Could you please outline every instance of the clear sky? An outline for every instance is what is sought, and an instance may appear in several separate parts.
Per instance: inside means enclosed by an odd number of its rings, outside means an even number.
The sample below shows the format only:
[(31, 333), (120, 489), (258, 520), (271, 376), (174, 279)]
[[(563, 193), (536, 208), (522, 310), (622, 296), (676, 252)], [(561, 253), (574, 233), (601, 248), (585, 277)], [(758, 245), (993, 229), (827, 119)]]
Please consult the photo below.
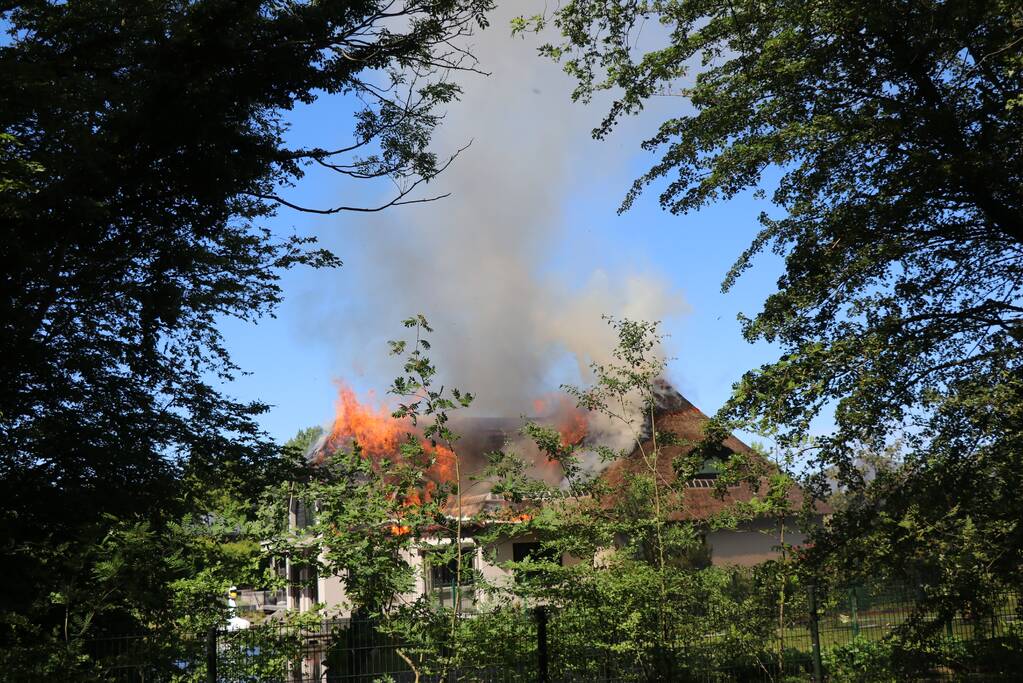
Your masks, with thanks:
[[(261, 399), (274, 406), (261, 422), (274, 439), (285, 440), (302, 427), (328, 422), (333, 413), (337, 379), (382, 395), (393, 374), (383, 340), (401, 334), (400, 317), (424, 310), (437, 324), (439, 337), (451, 351), (440, 358), (470, 388), (490, 396), (484, 407), (501, 404), (503, 385), (516, 385), (521, 392), (556, 389), (559, 381), (583, 382), (575, 363), (588, 361), (600, 312), (663, 317), (671, 360), (669, 377), (688, 398), (709, 414), (720, 406), (743, 371), (773, 358), (778, 352), (766, 345), (751, 346), (741, 338), (737, 313), (754, 314), (773, 288), (782, 264), (768, 254), (726, 295), (719, 286), (730, 265), (758, 231), (757, 214), (772, 207), (746, 194), (686, 216), (672, 216), (658, 208), (654, 187), (624, 216), (615, 212), (632, 179), (656, 159), (637, 145), (663, 119), (682, 110), (684, 101), (665, 97), (606, 141), (592, 141), (590, 131), (604, 113), (605, 101), (586, 106), (569, 101), (569, 83), (558, 68), (533, 55), (535, 42), (508, 37), (506, 17), (500, 16), (477, 41), (476, 50), (490, 76), (464, 77), (465, 99), (452, 105), (435, 145), (441, 155), (471, 140), (473, 145), (424, 194), (452, 191), (452, 196), (433, 204), (398, 207), (376, 215), (311, 216), (283, 208), (270, 226), (278, 233), (314, 234), (346, 263), (335, 271), (295, 270), (283, 277), (285, 301), (274, 317), (254, 325), (223, 321), (228, 348), (247, 374), (227, 388), (238, 398)], [(324, 146), (349, 140), (352, 103), (342, 98), (326, 98), (291, 115), (293, 141)], [(287, 198), (322, 207), (343, 203), (371, 206), (387, 194), (387, 186), (358, 185), (314, 172)]]

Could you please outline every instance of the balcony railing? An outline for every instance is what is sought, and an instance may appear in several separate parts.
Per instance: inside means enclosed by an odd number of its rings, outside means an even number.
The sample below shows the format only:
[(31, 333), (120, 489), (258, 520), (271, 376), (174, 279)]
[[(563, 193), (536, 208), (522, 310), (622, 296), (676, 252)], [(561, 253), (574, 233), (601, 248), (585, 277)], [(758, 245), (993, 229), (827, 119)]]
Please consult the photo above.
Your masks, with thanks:
[(239, 609), (247, 609), (255, 611), (259, 611), (272, 612), (286, 609), (286, 595), (284, 590), (254, 590), (244, 589), (238, 591), (236, 602)]

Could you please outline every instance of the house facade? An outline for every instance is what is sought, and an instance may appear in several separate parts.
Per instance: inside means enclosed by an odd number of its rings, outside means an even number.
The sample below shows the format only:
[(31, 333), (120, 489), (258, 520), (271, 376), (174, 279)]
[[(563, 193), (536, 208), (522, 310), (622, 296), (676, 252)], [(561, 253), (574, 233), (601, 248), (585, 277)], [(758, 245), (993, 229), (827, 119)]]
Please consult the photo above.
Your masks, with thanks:
[[(415, 586), (406, 597), (410, 602), (422, 596), (448, 607), (458, 606), (461, 611), (473, 611), (485, 599), (474, 584), (474, 575), (478, 574), (487, 585), (497, 586), (514, 581), (514, 575), (507, 563), (521, 562), (528, 556), (539, 552), (540, 539), (527, 534), (487, 546), (470, 534), (462, 538), (463, 585), (455, 585), (454, 579), (456, 572), (452, 563), (438, 563), (431, 560), (430, 539), (424, 539), (423, 547), (403, 552), (402, 558), (415, 569)], [(715, 566), (752, 566), (780, 556), (780, 540), (774, 520), (760, 519), (742, 523), (733, 529), (707, 530), (704, 537), (711, 564)], [(351, 615), (342, 576), (312, 576), (308, 567), (292, 569), (292, 587), (286, 593), (286, 607), (291, 610), (307, 611), (322, 603), (332, 615), (343, 617)], [(788, 528), (785, 533), (785, 543), (795, 546), (801, 545), (805, 539), (801, 533)], [(564, 555), (559, 559), (563, 565), (578, 562), (575, 557)], [(437, 546), (448, 543), (449, 539), (436, 539)]]
[[(539, 538), (526, 534), (509, 534), (510, 538), (489, 546), (477, 541), (472, 532), (472, 520), (479, 512), (493, 512), (507, 505), (503, 499), (488, 493), (463, 498), (468, 533), (463, 537), (463, 568), (461, 585), (455, 585), (455, 567), (431, 561), (431, 550), (452, 541), (448, 539), (423, 538), (416, 550), (405, 551), (402, 558), (415, 569), (415, 587), (406, 597), (411, 601), (425, 595), (441, 604), (471, 611), (484, 599), (473, 583), (473, 576), (478, 575), (490, 586), (515, 580), (507, 563), (521, 561), (528, 555), (539, 552)], [(713, 467), (708, 467), (686, 484), (684, 509), (675, 515), (674, 519), (706, 524), (704, 538), (710, 564), (718, 566), (751, 566), (779, 557), (781, 541), (777, 526), (780, 520), (785, 523), (784, 543), (791, 546), (801, 545), (806, 539), (795, 528), (794, 520), (752, 519), (726, 529), (713, 529), (708, 520), (737, 503), (747, 502), (758, 496), (762, 487), (746, 485), (728, 487), (723, 495), (716, 491), (716, 474)], [(662, 447), (659, 476), (666, 481), (674, 481), (676, 475), (672, 466), (673, 459), (703, 438), (703, 430), (708, 418), (684, 398), (673, 392), (657, 419), (657, 431), (674, 433), (678, 445)], [(306, 611), (321, 603), (333, 614), (347, 617), (350, 608), (346, 597), (343, 578), (338, 576), (311, 576), (311, 568), (286, 564), (284, 569), (293, 587), (286, 592), (287, 609)], [(602, 475), (613, 488), (621, 487), (628, 477), (647, 468), (637, 450), (633, 455), (611, 463)], [(733, 435), (724, 440), (722, 458), (738, 453), (756, 458), (761, 457)], [(794, 511), (802, 507), (802, 491), (794, 488), (789, 494), (789, 507)], [(294, 510), (292, 524), (302, 525), (302, 512)], [(562, 556), (561, 563), (575, 563), (575, 558)], [(652, 444), (646, 442), (647, 453)]]

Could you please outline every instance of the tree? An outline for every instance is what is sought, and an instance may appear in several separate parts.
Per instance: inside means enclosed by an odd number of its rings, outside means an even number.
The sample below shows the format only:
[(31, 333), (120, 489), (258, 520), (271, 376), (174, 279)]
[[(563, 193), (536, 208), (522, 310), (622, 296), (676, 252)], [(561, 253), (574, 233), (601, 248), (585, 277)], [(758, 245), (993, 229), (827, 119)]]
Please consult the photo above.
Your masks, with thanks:
[[(781, 447), (800, 443), (814, 417), (834, 408), (835, 432), (816, 441), (821, 472), (832, 466), (855, 501), (818, 540), (814, 556), (857, 571), (923, 581), (929, 596), (951, 609), (974, 598), (990, 582), (1018, 583), (1023, 565), (1023, 512), (1017, 492), (1023, 475), (1023, 164), (1023, 80), (1023, 14), (1018, 3), (1001, 0), (932, 0), (910, 3), (665, 0), (619, 3), (571, 0), (549, 15), (517, 20), (518, 30), (553, 23), (561, 39), (540, 49), (578, 79), (574, 98), (585, 100), (599, 90), (611, 90), (615, 103), (594, 136), (605, 137), (621, 117), (638, 111), (654, 96), (677, 96), (683, 112), (664, 121), (643, 147), (662, 156), (625, 196), (625, 211), (647, 186), (658, 183), (662, 208), (680, 214), (752, 188), (771, 191), (776, 212), (760, 215), (761, 231), (724, 280), (726, 291), (764, 249), (785, 256), (785, 273), (757, 316), (742, 321), (745, 338), (780, 344), (781, 358), (745, 374), (719, 415), (724, 422), (757, 422), (776, 429)], [(855, 459), (862, 450), (880, 453), (898, 440), (903, 466), (868, 485)], [(649, 22), (661, 28), (640, 33)]]
[[(658, 323), (607, 318), (618, 339), (608, 362), (591, 364), (592, 383), (586, 387), (562, 386), (580, 408), (603, 416), (612, 430), (628, 438), (622, 451), (596, 441), (566, 445), (556, 429), (532, 423), (525, 430), (544, 454), (561, 465), (566, 481), (545, 491), (521, 477), (514, 452), (494, 453), (488, 475), (497, 484), (493, 490), (529, 503), (524, 523), (492, 526), (490, 539), (526, 538), (540, 546), (523, 562), (510, 563), (519, 575), (514, 583), (495, 586), (496, 593), (553, 609), (551, 633), (566, 677), (584, 679), (626, 672), (648, 681), (689, 680), (740, 661), (754, 665), (756, 675), (771, 675), (773, 654), (765, 651), (778, 617), (761, 604), (773, 603), (777, 578), (765, 601), (745, 585), (762, 579), (739, 568), (711, 567), (704, 534), (710, 529), (733, 529), (741, 517), (753, 518), (786, 492), (760, 491), (760, 461), (717, 449), (715, 460), (727, 457), (728, 482), (749, 484), (752, 497), (744, 506), (729, 501), (707, 518), (695, 518), (690, 483), (708, 462), (704, 449), (665, 428), (665, 388), (662, 377), (668, 362), (659, 354), (662, 340)], [(606, 469), (594, 466), (596, 460), (611, 463)], [(778, 653), (778, 672), (782, 672), (783, 657)]]
[[(67, 586), (88, 587), (95, 579), (91, 554), (119, 524), (145, 523), (154, 535), (200, 504), (211, 481), (249, 499), (279, 463), (278, 452), (253, 421), (266, 405), (233, 401), (210, 382), (236, 372), (216, 326), (222, 316), (251, 320), (272, 312), (281, 299), (280, 272), (297, 265), (336, 267), (339, 259), (300, 236), (275, 236), (264, 225), (280, 204), (321, 213), (384, 208), (379, 206), (300, 207), (286, 193), (312, 164), (354, 179), (392, 179), (399, 190), (383, 206), (430, 200), (417, 190), (448, 164), (428, 149), (442, 107), (460, 92), (444, 75), (453, 69), (472, 69), (473, 61), (459, 41), (484, 19), (491, 0), (294, 2), (148, 1), (127, 5), (109, 0), (63, 3), (34, 0), (0, 9), (9, 38), (0, 49), (0, 234), (6, 266), (0, 280), (0, 453), (4, 647), (23, 639), (66, 638)], [(326, 94), (345, 95), (363, 105), (351, 122), (351, 142), (336, 148), (295, 148), (286, 143), (288, 110)], [(107, 620), (84, 619), (92, 632), (147, 622), (153, 614), (117, 590), (107, 596)], [(146, 604), (156, 609), (163, 592), (154, 573)]]
[[(301, 480), (284, 481), (267, 500), (262, 515), (277, 528), (268, 544), (271, 557), (288, 558), (292, 564), (314, 568), (315, 575), (340, 578), (352, 613), (371, 620), (380, 631), (399, 636), (401, 643), (416, 645), (410, 653), (405, 646), (396, 650), (418, 679), (423, 673), (446, 677), (450, 669), (462, 661), (460, 647), (462, 603), (459, 589), (472, 571), (463, 564), (463, 525), (469, 520), (462, 507), (463, 477), (457, 443), (460, 437), (449, 425), (452, 412), (470, 407), (474, 396), (458, 389), (435, 385), (437, 371), (429, 356), (431, 327), (421, 313), (402, 322), (413, 338), (389, 342), (391, 355), (402, 358), (402, 371), (388, 390), (399, 401), (391, 416), (397, 434), (396, 451), (376, 459), (365, 452), (357, 437), (342, 440), (326, 439), (298, 470)], [(418, 567), (414, 559), (429, 555), (430, 561), (452, 565), (454, 591), (451, 607), (435, 604), (432, 596), (412, 595)], [(311, 445), (320, 433), (303, 429), (292, 443)], [(296, 503), (304, 511), (305, 525), (292, 524), (288, 518)], [(451, 478), (432, 479), (439, 466)]]

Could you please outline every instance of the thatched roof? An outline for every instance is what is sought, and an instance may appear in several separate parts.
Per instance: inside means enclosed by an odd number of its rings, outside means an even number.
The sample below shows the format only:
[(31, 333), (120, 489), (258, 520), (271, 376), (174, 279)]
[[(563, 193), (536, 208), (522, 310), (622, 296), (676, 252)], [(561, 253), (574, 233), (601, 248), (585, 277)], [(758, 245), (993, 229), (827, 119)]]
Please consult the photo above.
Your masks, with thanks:
[[(657, 433), (671, 433), (677, 445), (661, 445), (657, 465), (658, 477), (672, 485), (677, 478), (672, 462), (680, 455), (690, 451), (705, 438), (704, 429), (710, 418), (666, 383), (659, 385), (658, 408), (656, 415)], [(747, 502), (766, 493), (766, 477), (762, 477), (758, 485), (743, 484), (726, 488), (723, 495), (716, 490), (714, 475), (706, 472), (688, 483), (680, 510), (673, 516), (677, 519), (707, 520), (725, 511), (738, 502)], [(466, 518), (486, 513), (494, 520), (515, 522), (522, 506), (512, 505), (499, 496), (485, 492), (463, 495), (462, 513)], [(651, 473), (642, 455), (642, 451), (651, 452), (654, 442), (648, 435), (642, 446), (626, 457), (612, 462), (602, 475), (613, 490), (621, 490), (629, 476)], [(521, 420), (474, 418), (463, 418), (462, 429), (469, 433), (474, 447), (488, 439), (493, 440), (486, 445), (491, 448), (521, 425)], [(717, 457), (724, 460), (734, 453), (749, 456), (753, 462), (762, 464), (766, 473), (775, 468), (732, 433), (723, 442)], [(802, 507), (804, 498), (802, 490), (795, 486), (787, 494), (793, 511)], [(454, 515), (453, 500), (445, 506), (448, 513)], [(818, 504), (817, 509), (822, 515), (828, 511)]]
[[(661, 446), (656, 464), (657, 474), (664, 483), (673, 484), (678, 479), (672, 463), (678, 456), (689, 452), (706, 437), (704, 431), (709, 418), (689, 401), (670, 388), (665, 388), (656, 417), (656, 431), (660, 434), (670, 433), (678, 445)], [(680, 510), (672, 516), (678, 519), (706, 520), (723, 512), (738, 502), (747, 502), (756, 496), (766, 493), (766, 477), (761, 477), (758, 485), (743, 484), (726, 488), (722, 496), (715, 488), (714, 475), (708, 473), (688, 482)], [(610, 464), (603, 476), (613, 490), (620, 490), (630, 476), (652, 474), (642, 452), (651, 453), (654, 445), (652, 438), (647, 438), (633, 453)], [(748, 456), (765, 467), (765, 471), (773, 471), (774, 465), (766, 461), (732, 433), (723, 441), (722, 450), (717, 456), (724, 460), (734, 453)], [(803, 505), (804, 493), (794, 485), (787, 494), (792, 510), (798, 510)], [(826, 512), (818, 506), (818, 512)]]

